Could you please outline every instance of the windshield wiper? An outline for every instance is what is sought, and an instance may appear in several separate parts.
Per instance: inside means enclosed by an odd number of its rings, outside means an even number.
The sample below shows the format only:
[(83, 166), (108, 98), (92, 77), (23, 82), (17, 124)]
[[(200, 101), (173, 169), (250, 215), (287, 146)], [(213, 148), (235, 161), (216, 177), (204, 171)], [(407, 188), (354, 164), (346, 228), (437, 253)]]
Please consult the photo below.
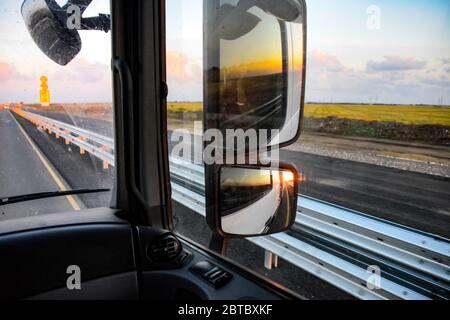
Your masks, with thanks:
[(8, 197), (4, 198), (0, 198), (0, 206), (2, 206), (16, 203), (29, 201), (47, 198), (59, 197), (63, 196), (74, 195), (84, 194), (97, 193), (108, 192), (112, 190), (108, 189), (76, 189), (74, 190), (47, 192), (24, 195)]

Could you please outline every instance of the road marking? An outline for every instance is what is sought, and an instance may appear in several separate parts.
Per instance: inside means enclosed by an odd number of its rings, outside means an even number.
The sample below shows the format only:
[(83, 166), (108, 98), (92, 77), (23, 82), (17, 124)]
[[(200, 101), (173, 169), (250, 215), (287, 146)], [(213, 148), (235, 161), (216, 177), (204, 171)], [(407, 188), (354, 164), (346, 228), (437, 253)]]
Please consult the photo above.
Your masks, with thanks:
[[(67, 191), (65, 185), (58, 175), (52, 167), (52, 166), (28, 135), (12, 114), (9, 115), (13, 118), (19, 129), (22, 133), (31, 146), (34, 151), (47, 170), (54, 181), (61, 191)], [(65, 197), (75, 211), (80, 211), (81, 209), (80, 205), (76, 201), (73, 196), (69, 195)]]

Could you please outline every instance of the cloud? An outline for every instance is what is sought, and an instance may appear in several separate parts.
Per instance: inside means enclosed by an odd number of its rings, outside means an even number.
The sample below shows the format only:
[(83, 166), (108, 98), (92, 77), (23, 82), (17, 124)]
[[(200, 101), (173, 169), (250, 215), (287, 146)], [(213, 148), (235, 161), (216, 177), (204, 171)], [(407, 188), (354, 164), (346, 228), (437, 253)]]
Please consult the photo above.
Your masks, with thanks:
[[(445, 96), (445, 92), (449, 92), (450, 86), (450, 77), (443, 68), (425, 68), (427, 63), (410, 58), (405, 58), (385, 59), (386, 65), (379, 69), (387, 70), (383, 72), (368, 72), (366, 68), (358, 69), (350, 67), (344, 64), (335, 56), (316, 50), (308, 53), (308, 61), (306, 87), (306, 100), (318, 102), (340, 102), (369, 103), (373, 102), (384, 103), (402, 103), (407, 104), (434, 103), (436, 96)], [(393, 66), (393, 62), (397, 62), (396, 68)], [(387, 65), (387, 61), (392, 64), (391, 66)]]
[(369, 72), (394, 72), (401, 71), (420, 70), (425, 68), (427, 62), (417, 60), (411, 57), (386, 56), (383, 61), (377, 62), (371, 60), (367, 62), (366, 71)]
[(169, 81), (173, 81), (178, 83), (182, 83), (188, 81), (199, 82), (202, 78), (202, 69), (199, 63), (194, 60), (183, 53), (172, 51), (167, 51), (166, 55), (167, 57), (167, 73)]
[(312, 68), (315, 72), (319, 71), (332, 72), (336, 72), (343, 71), (344, 67), (336, 57), (322, 52), (318, 50), (314, 50), (309, 53), (308, 59), (308, 68)]
[(111, 70), (108, 65), (96, 62), (92, 62), (82, 58), (80, 58), (73, 61), (72, 63), (65, 67), (59, 69), (50, 77), (58, 81), (63, 81), (78, 82), (81, 84), (92, 84), (105, 82), (106, 80), (111, 78)]
[(203, 70), (201, 61), (184, 53), (169, 50), (166, 54), (167, 58), (167, 74), (169, 89), (168, 101), (201, 101), (203, 97)]
[(450, 88), (450, 78), (443, 75), (442, 75), (438, 77), (435, 76), (431, 77), (429, 76), (419, 77), (419, 80), (422, 84), (435, 87), (442, 88), (447, 88), (448, 91)]
[(9, 80), (12, 76), (14, 71), (14, 69), (10, 64), (6, 63), (0, 63), (0, 82), (4, 82)]
[(14, 65), (8, 63), (0, 62), (0, 82), (6, 82), (12, 80), (27, 80), (31, 79), (31, 77), (26, 75), (24, 75), (18, 72), (17, 71)]

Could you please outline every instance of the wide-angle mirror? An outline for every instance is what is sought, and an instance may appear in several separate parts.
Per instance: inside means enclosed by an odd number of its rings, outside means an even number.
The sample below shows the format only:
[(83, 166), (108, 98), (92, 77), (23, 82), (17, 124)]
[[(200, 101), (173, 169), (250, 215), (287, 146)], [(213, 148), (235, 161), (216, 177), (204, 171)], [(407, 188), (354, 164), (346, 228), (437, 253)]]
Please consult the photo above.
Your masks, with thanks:
[[(256, 146), (245, 146), (250, 152), (262, 147), (288, 144), (298, 139), (303, 111), (304, 91), (305, 46), (306, 36), (305, 32), (306, 12), (304, 1), (298, 0), (213, 0), (204, 2), (204, 40), (205, 46), (204, 53), (205, 83), (206, 92), (205, 103), (205, 130), (218, 129), (224, 132), (228, 129), (259, 130), (266, 130), (268, 139), (259, 141)], [(236, 151), (243, 146), (235, 146)]]
[(259, 236), (281, 232), (287, 230), (295, 220), (297, 197), (297, 174), (295, 169), (266, 168), (250, 167), (225, 167), (220, 169), (220, 190), (218, 208), (218, 215), (220, 219), (220, 231), (227, 236), (236, 236), (240, 237)]

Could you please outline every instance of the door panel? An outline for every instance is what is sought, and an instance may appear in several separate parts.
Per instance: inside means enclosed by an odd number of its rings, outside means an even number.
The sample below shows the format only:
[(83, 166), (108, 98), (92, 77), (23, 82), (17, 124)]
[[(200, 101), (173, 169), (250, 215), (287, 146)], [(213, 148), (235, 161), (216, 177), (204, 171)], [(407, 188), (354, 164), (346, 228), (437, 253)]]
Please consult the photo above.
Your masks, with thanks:
[(138, 300), (137, 279), (137, 273), (133, 271), (131, 272), (123, 273), (88, 281), (82, 283), (82, 290), (69, 290), (65, 287), (34, 296), (30, 297), (31, 300)]
[[(69, 213), (41, 216), (33, 227), (33, 218), (24, 219), (24, 227), (21, 231), (19, 226), (22, 219), (17, 219), (10, 232), (3, 225), (0, 235), (0, 281), (2, 288), (0, 292), (0, 298), (26, 298), (52, 291), (61, 293), (60, 299), (71, 295), (60, 288), (67, 288), (67, 280), (73, 273), (68, 271), (68, 266), (76, 266), (80, 268), (81, 282), (81, 290), (72, 295), (78, 298), (95, 298), (125, 297), (124, 292), (130, 295), (129, 298), (137, 298), (137, 283), (134, 274), (136, 269), (134, 260), (132, 234), (131, 227), (127, 224), (120, 221), (110, 209), (91, 210), (91, 219), (87, 219), (81, 224), (75, 216), (79, 213), (72, 213), (73, 220)], [(46, 219), (45, 227), (39, 227), (39, 222)], [(117, 294), (108, 290), (119, 291)], [(58, 295), (49, 295), (50, 298)]]

